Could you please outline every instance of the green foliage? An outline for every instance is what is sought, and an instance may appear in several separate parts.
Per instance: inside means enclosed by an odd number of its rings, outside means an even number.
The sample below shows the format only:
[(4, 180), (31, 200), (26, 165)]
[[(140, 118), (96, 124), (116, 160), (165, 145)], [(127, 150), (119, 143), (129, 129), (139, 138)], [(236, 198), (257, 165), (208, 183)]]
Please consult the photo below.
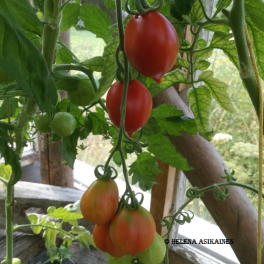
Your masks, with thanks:
[(177, 19), (177, 20), (182, 21), (183, 21), (182, 15), (189, 15), (190, 12), (195, 1), (195, 0), (184, 1), (180, 0), (172, 0), (170, 3), (170, 9), (171, 15)]
[(95, 136), (96, 135), (106, 134), (107, 131), (109, 126), (105, 118), (105, 113), (103, 109), (99, 107), (96, 107), (96, 112), (92, 112), (88, 114), (88, 119), (89, 117), (92, 123), (92, 132)]
[(156, 179), (153, 177), (162, 172), (159, 168), (158, 165), (156, 158), (149, 153), (145, 152), (142, 152), (144, 153), (139, 154), (136, 161), (131, 165), (130, 164), (129, 175), (132, 175), (132, 184), (136, 184), (138, 181), (140, 187), (143, 191), (150, 190), (155, 183), (156, 185)]
[(66, 5), (64, 9), (63, 8), (62, 21), (60, 27), (61, 32), (68, 30), (70, 27), (74, 26), (78, 23), (79, 19), (80, 11), (80, 5), (75, 3), (70, 3)]
[[(105, 43), (109, 43), (112, 39), (111, 35), (114, 31), (108, 27), (112, 25), (110, 18), (99, 8), (95, 6), (82, 5), (80, 11), (80, 17), (84, 23), (86, 29), (91, 32), (97, 35), (98, 38), (102, 38), (105, 42)], [(100, 21), (100, 23), (97, 22)]]
[(90, 59), (88, 59), (82, 62), (81, 64), (89, 69), (93, 71), (102, 72), (103, 70), (104, 65), (105, 63), (104, 58), (100, 56), (96, 56), (98, 57), (94, 57)]
[[(66, 209), (68, 208), (63, 208), (61, 207), (56, 209), (54, 206), (52, 206), (47, 209), (47, 215), (54, 218), (66, 220), (80, 219), (84, 217), (82, 215), (78, 213), (70, 212)], [(86, 229), (85, 230), (86, 232)]]
[(0, 120), (2, 120), (8, 118), (8, 104), (9, 106), (9, 111), (10, 117), (14, 116), (16, 112), (16, 110), (18, 106), (18, 100), (15, 98), (10, 98), (8, 99), (3, 99), (2, 105), (0, 107)]

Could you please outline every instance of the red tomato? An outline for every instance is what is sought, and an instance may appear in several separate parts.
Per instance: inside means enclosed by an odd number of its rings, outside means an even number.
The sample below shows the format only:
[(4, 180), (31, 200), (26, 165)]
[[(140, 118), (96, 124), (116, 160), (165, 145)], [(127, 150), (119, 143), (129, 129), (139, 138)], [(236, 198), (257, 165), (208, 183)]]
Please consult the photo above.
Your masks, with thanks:
[(116, 215), (110, 224), (110, 235), (113, 243), (118, 250), (127, 254), (134, 256), (138, 253), (143, 251), (150, 247), (153, 242), (155, 238), (156, 230), (156, 226), (153, 218), (151, 214), (140, 205), (139, 210), (129, 210), (125, 208), (121, 209)]
[(143, 15), (134, 15), (129, 21), (125, 31), (124, 42), (125, 52), (128, 59), (131, 64), (139, 73), (152, 78), (158, 83), (162, 81), (162, 76), (170, 70), (174, 64), (177, 58), (179, 47), (178, 37), (174, 28), (168, 20), (161, 14), (155, 11), (151, 11)]
[(118, 205), (119, 198), (117, 185), (114, 180), (106, 181), (98, 179), (93, 182), (85, 192), (81, 198), (80, 207), (83, 217), (89, 222), (97, 224), (106, 224), (110, 222), (114, 216), (116, 212)]
[[(150, 115), (152, 108), (152, 99), (150, 94), (147, 88), (140, 82), (136, 80), (132, 80), (129, 82), (128, 89), (126, 107), (125, 129), (128, 135), (132, 137), (133, 133), (140, 129), (141, 127), (145, 125)], [(119, 128), (121, 119), (121, 113), (120, 108), (122, 100), (123, 88), (123, 82), (118, 81), (112, 85), (108, 92), (106, 99), (106, 107), (110, 118), (114, 125)]]
[(121, 252), (114, 246), (109, 233), (110, 223), (107, 224), (103, 225), (95, 225), (93, 232), (93, 237), (96, 247), (102, 251), (105, 252), (109, 253), (111, 256), (116, 257), (121, 257), (125, 255), (126, 254)]

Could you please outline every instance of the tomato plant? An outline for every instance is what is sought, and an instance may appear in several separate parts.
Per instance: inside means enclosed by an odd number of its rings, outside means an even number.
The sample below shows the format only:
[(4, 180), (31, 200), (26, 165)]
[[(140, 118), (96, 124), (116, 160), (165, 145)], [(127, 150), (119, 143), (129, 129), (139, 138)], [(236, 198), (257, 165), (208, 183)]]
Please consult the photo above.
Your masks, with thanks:
[(154, 240), (156, 231), (156, 226), (153, 218), (151, 214), (144, 208), (141, 205), (138, 210), (130, 210), (126, 208), (121, 209), (114, 218), (111, 222), (110, 227), (110, 235), (113, 242), (116, 248), (125, 253), (134, 256), (138, 253), (143, 251), (150, 247)]
[[(67, 91), (68, 97), (72, 103), (78, 106), (86, 106), (90, 104), (90, 103), (93, 99), (95, 95), (95, 92), (92, 84), (91, 81), (86, 75), (82, 74), (75, 75), (79, 77), (79, 83), (77, 89), (73, 90), (69, 90), (68, 93)], [(98, 88), (99, 84), (97, 78), (94, 77), (97, 86)]]
[[(152, 99), (150, 94), (147, 88), (140, 82), (136, 80), (131, 80), (128, 85), (127, 100), (126, 107), (125, 130), (131, 138), (134, 132), (135, 132), (145, 125), (150, 115), (152, 108)], [(120, 108), (122, 100), (123, 88), (124, 82), (118, 81), (112, 85), (108, 92), (106, 99), (106, 107), (110, 118), (114, 125), (119, 128), (121, 119), (121, 115)]]
[(39, 132), (44, 133), (50, 133), (52, 132), (49, 122), (49, 118), (47, 114), (48, 113), (43, 113), (45, 114), (40, 114), (36, 115), (33, 117), (35, 124), (36, 127)]
[(75, 117), (69, 113), (65, 112), (59, 112), (54, 115), (54, 118), (51, 124), (51, 128), (53, 132), (59, 136), (65, 137), (70, 135), (74, 132), (77, 123)]
[(0, 84), (6, 84), (14, 81), (14, 78), (11, 77), (7, 75), (5, 71), (0, 67)]
[(170, 70), (174, 64), (177, 58), (179, 46), (177, 33), (171, 23), (161, 14), (155, 11), (151, 11), (143, 15), (134, 15), (129, 21), (126, 28), (124, 42), (126, 56), (131, 64), (139, 73), (152, 78), (158, 83), (162, 81), (162, 76)]
[(101, 251), (109, 253), (111, 256), (116, 257), (121, 257), (125, 255), (125, 253), (119, 251), (114, 245), (111, 239), (109, 230), (110, 226), (110, 223), (102, 225), (95, 225), (93, 232), (93, 237), (95, 244)]
[(116, 182), (112, 180), (107, 181), (105, 180), (97, 179), (90, 185), (81, 198), (80, 207), (83, 217), (88, 221), (92, 223), (99, 224), (106, 224), (110, 222), (113, 218), (116, 212), (119, 198), (118, 193), (118, 188)]
[(149, 248), (144, 251), (137, 254), (137, 258), (141, 261), (139, 262), (145, 263), (158, 264), (162, 262), (164, 258), (166, 250), (166, 247), (164, 242), (161, 236), (157, 233), (156, 232), (155, 238), (153, 242)]

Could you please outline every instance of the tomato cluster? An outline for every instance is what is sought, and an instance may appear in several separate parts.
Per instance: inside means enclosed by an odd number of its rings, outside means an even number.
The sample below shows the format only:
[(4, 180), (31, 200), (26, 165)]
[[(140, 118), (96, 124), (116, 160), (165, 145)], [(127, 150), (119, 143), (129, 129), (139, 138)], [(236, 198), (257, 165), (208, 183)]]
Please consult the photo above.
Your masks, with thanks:
[[(155, 222), (151, 214), (144, 208), (141, 205), (138, 210), (130, 210), (126, 208), (122, 208), (119, 212), (116, 213), (118, 205), (118, 189), (114, 180), (104, 180), (98, 179), (92, 183), (82, 196), (80, 204), (80, 208), (84, 218), (88, 221), (96, 224), (94, 228), (93, 235), (94, 242), (98, 249), (109, 254), (114, 257), (121, 257), (128, 254), (135, 256), (139, 253), (139, 257), (143, 259), (150, 254), (149, 252), (157, 251), (156, 256), (158, 255), (164, 257), (164, 250), (165, 246), (160, 243), (159, 235), (157, 239)], [(147, 262), (150, 263), (157, 263), (153, 260), (155, 262)]]

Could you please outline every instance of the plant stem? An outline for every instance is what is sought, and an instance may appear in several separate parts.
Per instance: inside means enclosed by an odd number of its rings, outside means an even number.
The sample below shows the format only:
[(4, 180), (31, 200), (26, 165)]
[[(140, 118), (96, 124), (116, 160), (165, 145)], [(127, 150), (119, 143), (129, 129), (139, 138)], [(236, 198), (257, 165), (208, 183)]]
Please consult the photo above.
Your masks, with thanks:
[(6, 185), (6, 198), (5, 202), (6, 222), (6, 254), (7, 264), (11, 264), (12, 263), (13, 255), (13, 194), (14, 186), (12, 186)]

